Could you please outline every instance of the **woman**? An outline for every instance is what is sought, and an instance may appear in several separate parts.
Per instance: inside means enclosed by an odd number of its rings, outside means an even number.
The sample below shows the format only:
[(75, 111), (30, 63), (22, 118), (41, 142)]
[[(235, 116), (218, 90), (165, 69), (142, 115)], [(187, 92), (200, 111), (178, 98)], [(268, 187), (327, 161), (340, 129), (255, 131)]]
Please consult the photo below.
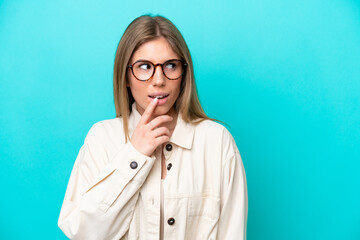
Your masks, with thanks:
[(175, 26), (166, 18), (159, 16), (154, 17), (146, 15), (134, 20), (127, 28), (119, 43), (115, 59), (114, 74), (114, 96), (117, 118), (100, 121), (91, 127), (80, 150), (72, 171), (59, 219), (58, 225), (67, 236), (72, 239), (245, 239), (247, 215), (247, 193), (245, 173), (239, 152), (232, 136), (223, 126), (213, 121), (205, 115), (197, 96), (191, 57), (185, 41)]

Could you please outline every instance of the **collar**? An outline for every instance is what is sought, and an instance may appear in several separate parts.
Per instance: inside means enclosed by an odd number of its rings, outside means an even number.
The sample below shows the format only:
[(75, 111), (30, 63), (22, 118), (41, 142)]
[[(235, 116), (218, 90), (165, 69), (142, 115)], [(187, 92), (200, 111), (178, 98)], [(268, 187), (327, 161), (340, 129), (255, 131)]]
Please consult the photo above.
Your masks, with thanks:
[[(172, 135), (169, 142), (175, 144), (179, 146), (187, 149), (191, 149), (192, 147), (195, 130), (195, 125), (190, 123), (185, 122), (182, 117), (181, 113), (179, 113), (177, 119), (176, 125)], [(132, 110), (129, 119), (129, 130), (130, 136), (131, 136), (138, 123), (140, 120), (141, 116), (139, 112), (138, 112), (136, 108), (136, 104), (135, 101), (132, 105)]]

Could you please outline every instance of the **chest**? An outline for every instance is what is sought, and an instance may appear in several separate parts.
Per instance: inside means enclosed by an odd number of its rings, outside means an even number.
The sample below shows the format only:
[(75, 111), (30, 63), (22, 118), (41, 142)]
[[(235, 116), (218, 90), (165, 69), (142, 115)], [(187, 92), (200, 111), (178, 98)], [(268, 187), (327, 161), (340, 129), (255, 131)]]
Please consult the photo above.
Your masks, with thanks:
[[(163, 224), (163, 228), (165, 239), (213, 239), (209, 237), (216, 233), (216, 227), (220, 211), (220, 190), (221, 164), (216, 160), (214, 155), (203, 154), (175, 146), (169, 147), (165, 146), (156, 150), (156, 161), (146, 180), (140, 190), (139, 198), (136, 206), (131, 226), (129, 232), (130, 236), (133, 234), (140, 233), (140, 239), (152, 239), (151, 236), (158, 239), (160, 228), (160, 224)], [(161, 185), (161, 180), (162, 160), (166, 163), (166, 176), (162, 181), (162, 188)], [(163, 216), (160, 218), (161, 208), (163, 206)]]
[(163, 176), (163, 189), (165, 197), (178, 196), (187, 196), (189, 197), (203, 194), (217, 197), (220, 195), (221, 169), (222, 169), (221, 160), (217, 154), (201, 149), (195, 147), (191, 149), (187, 149), (179, 147), (174, 144), (165, 145), (155, 151), (156, 160), (154, 165), (141, 189), (141, 194), (147, 198), (157, 199), (160, 194), (160, 182)]

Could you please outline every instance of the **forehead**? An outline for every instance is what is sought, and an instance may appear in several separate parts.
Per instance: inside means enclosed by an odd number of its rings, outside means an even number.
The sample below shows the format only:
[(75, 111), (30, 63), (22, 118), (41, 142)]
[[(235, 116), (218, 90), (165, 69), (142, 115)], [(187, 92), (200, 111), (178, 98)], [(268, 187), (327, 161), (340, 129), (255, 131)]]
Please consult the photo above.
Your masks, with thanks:
[(147, 60), (151, 61), (155, 63), (164, 62), (170, 59), (179, 59), (179, 57), (173, 50), (168, 42), (164, 37), (160, 37), (149, 41), (141, 45), (133, 54), (132, 58), (132, 62), (134, 62), (140, 60)]

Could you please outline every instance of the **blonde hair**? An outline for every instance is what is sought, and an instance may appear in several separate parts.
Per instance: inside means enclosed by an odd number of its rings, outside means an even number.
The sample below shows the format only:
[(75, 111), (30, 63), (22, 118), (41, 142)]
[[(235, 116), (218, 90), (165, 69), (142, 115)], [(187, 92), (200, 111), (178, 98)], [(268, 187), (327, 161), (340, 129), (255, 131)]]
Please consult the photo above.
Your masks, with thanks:
[(186, 43), (179, 31), (171, 21), (164, 17), (158, 16), (143, 15), (132, 21), (125, 31), (118, 45), (115, 58), (113, 82), (114, 100), (116, 111), (116, 117), (122, 117), (125, 136), (125, 141), (129, 140), (128, 123), (128, 118), (131, 112), (131, 107), (135, 100), (132, 95), (129, 87), (127, 87), (127, 71), (129, 62), (134, 52), (144, 43), (159, 37), (164, 37), (169, 43), (176, 54), (184, 61), (188, 64), (187, 68), (182, 79), (179, 96), (174, 105), (176, 111), (181, 113), (182, 117), (185, 122), (196, 124), (206, 119), (215, 120), (208, 117), (205, 113), (198, 98), (194, 75), (193, 65), (190, 53)]

